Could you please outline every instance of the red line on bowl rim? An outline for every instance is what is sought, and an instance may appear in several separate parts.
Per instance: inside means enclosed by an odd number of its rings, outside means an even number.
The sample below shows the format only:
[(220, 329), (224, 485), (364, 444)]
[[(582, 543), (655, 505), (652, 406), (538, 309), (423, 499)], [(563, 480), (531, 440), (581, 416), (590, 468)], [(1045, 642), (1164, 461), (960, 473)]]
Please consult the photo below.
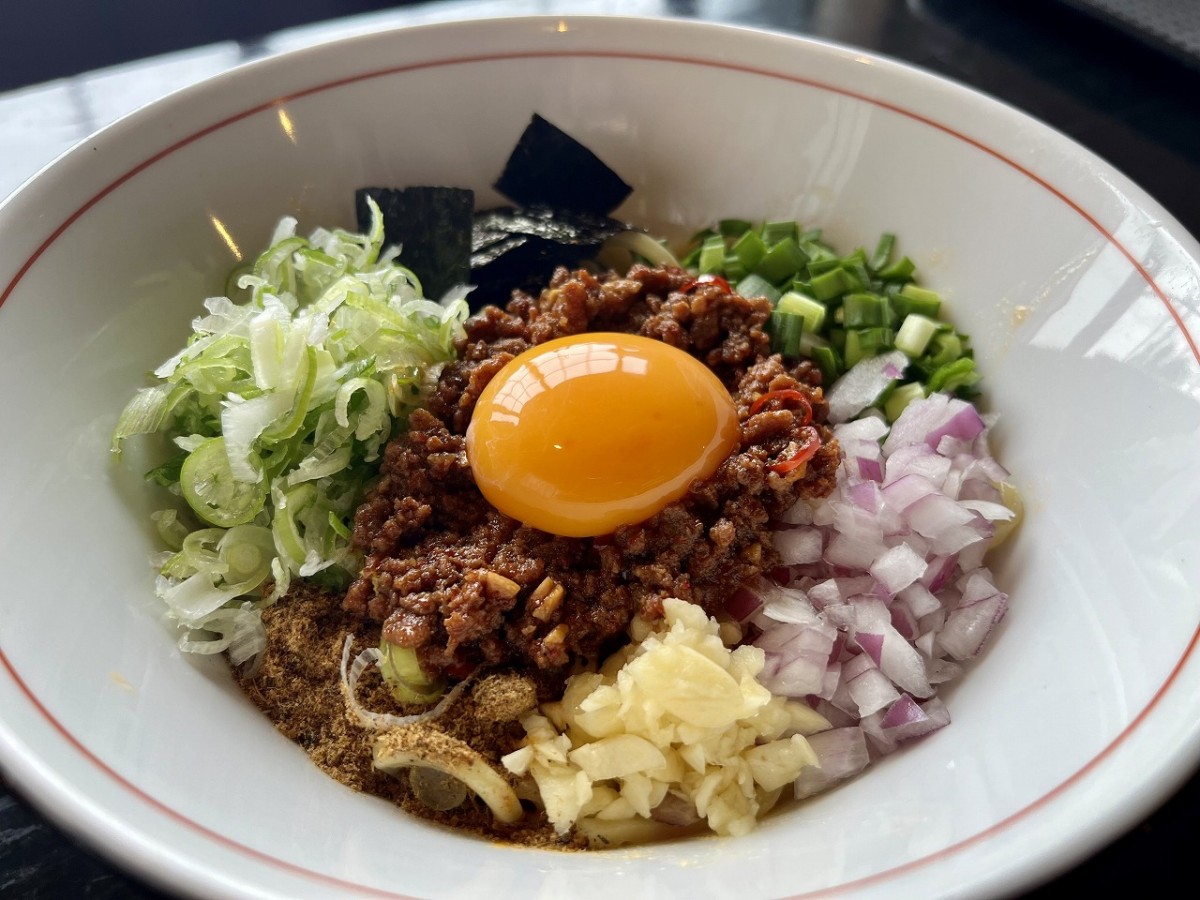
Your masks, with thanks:
[[(1200, 349), (1171, 299), (1132, 252), (1075, 200), (1033, 171), (989, 145), (931, 117), (859, 91), (753, 65), (681, 55), (625, 51), (535, 50), (464, 55), (372, 70), (315, 85), (262, 102), (209, 125), (163, 148), (106, 185), (57, 226), (24, 262), (0, 295), (1, 307), (38, 260), (70, 226), (113, 191), (162, 159), (206, 136), (249, 117), (305, 97), (376, 78), (441, 67), (526, 59), (578, 58), (625, 59), (723, 69), (811, 87), (879, 107), (925, 125), (969, 145), (1028, 178), (1074, 211), (1121, 253), (1159, 299), (1183, 337), (1195, 359), (1200, 365)], [(842, 884), (799, 895), (795, 899), (839, 894), (901, 876), (979, 843), (1052, 802), (1092, 771), (1134, 732), (1161, 701), (1200, 643), (1200, 622), (1180, 658), (1143, 709), (1114, 739), (1079, 769), (1041, 797), (984, 830), (924, 857)], [(376, 896), (406, 898), (400, 894), (336, 878), (255, 849), (223, 835), (182, 814), (138, 787), (94, 754), (60, 722), (31, 690), (0, 646), (0, 663), (41, 716), (79, 753), (117, 783), (165, 815), (224, 846), (272, 866), (328, 884)]]

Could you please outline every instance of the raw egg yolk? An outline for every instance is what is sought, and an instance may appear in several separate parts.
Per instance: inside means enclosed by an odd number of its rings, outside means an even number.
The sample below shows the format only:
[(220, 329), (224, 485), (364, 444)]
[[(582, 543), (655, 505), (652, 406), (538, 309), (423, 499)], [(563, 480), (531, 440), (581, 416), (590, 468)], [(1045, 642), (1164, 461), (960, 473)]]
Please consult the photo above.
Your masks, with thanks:
[(710, 369), (690, 355), (651, 338), (615, 333), (590, 333), (553, 340), (520, 354), (495, 375), (479, 397), (466, 436), (467, 455), (476, 483), (484, 496), (499, 511), (530, 526), (557, 535), (579, 537), (609, 534), (621, 525), (643, 521), (684, 495), (692, 481), (710, 476), (740, 441), (738, 416), (729, 393)]

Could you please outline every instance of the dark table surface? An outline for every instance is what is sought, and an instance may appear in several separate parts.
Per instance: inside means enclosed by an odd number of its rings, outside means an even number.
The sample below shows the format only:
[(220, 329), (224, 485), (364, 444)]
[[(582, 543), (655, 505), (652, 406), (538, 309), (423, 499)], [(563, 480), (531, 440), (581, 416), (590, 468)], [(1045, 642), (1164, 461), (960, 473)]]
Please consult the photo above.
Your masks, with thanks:
[[(1059, 129), (1116, 166), (1160, 201), (1191, 232), (1200, 236), (1200, 66), (1188, 56), (1200, 8), (1193, 0), (1140, 0), (1143, 12), (1166, 10), (1177, 18), (1157, 36), (1135, 35), (1113, 20), (1114, 0), (1097, 3), (1110, 13), (1098, 19), (1079, 10), (1084, 0), (1029, 2), (930, 0), (659, 0), (577, 3), (542, 0), (509, 3), (463, 0), (394, 5), (373, 0), (205, 0), (187, 5), (187, 16), (162, 15), (165, 0), (47, 0), (18, 3), (6, 4), (4, 28), (0, 28), (0, 120), (8, 98), (35, 102), (65, 87), (68, 92), (96, 69), (219, 42), (234, 42), (229, 64), (273, 51), (272, 33), (311, 22), (306, 41), (337, 32), (350, 19), (391, 25), (427, 19), (519, 13), (632, 13), (689, 17), (771, 28), (829, 39), (883, 53), (950, 77), (1006, 101)], [(117, 870), (48, 821), (0, 780), (0, 897), (152, 898), (165, 895)], [(1078, 892), (1135, 887), (1148, 894), (1191, 883), (1200, 832), (1200, 777), (1194, 777), (1156, 813), (1088, 861), (1028, 895), (1039, 899)], [(139, 80), (170, 69), (172, 55), (138, 68)], [(0, 121), (0, 160), (9, 167), (19, 148), (6, 142)], [(162, 92), (176, 85), (164, 79)]]

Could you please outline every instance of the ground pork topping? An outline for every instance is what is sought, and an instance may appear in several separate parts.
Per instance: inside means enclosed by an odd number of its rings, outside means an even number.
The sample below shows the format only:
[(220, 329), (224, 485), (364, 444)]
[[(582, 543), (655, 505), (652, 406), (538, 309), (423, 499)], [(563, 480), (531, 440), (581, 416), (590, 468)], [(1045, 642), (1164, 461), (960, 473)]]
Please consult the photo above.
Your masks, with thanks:
[[(625, 277), (559, 270), (538, 298), (517, 291), (506, 308), (488, 307), (468, 321), (459, 359), (445, 369), (426, 409), (412, 414), (408, 431), (387, 446), (380, 481), (357, 512), (353, 539), (366, 556), (362, 572), (345, 597), (346, 610), (381, 623), (386, 640), (414, 649), (429, 674), (461, 674), (480, 665), (514, 663), (549, 670), (563, 669), (576, 657), (594, 658), (622, 638), (632, 617), (660, 618), (663, 598), (679, 597), (715, 614), (735, 588), (776, 563), (767, 527), (799, 498), (825, 496), (834, 485), (839, 453), (827, 427), (819, 374), (808, 361), (790, 367), (769, 353), (769, 301), (731, 294), (716, 283), (698, 283), (681, 269), (635, 266)], [(731, 392), (741, 425), (740, 444), (708, 479), (695, 481), (686, 495), (646, 521), (625, 526), (602, 538), (560, 538), (521, 524), (490, 507), (475, 486), (463, 441), (476, 400), (492, 377), (511, 359), (530, 347), (559, 337), (599, 330), (635, 333), (662, 340), (703, 360)], [(760, 398), (792, 396), (802, 393), (812, 414), (803, 405)]]

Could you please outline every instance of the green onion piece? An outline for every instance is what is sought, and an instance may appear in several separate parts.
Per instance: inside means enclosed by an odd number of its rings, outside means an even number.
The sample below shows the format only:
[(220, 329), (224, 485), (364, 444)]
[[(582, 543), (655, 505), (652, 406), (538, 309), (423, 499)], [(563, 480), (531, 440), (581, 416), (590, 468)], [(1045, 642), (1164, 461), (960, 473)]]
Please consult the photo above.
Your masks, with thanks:
[(772, 246), (783, 240), (790, 240), (795, 243), (799, 233), (799, 229), (796, 221), (773, 221), (764, 223), (760, 230), (760, 234), (766, 246)]
[(846, 333), (846, 341), (844, 354), (847, 367), (851, 367), (862, 359), (875, 356), (890, 349), (893, 345), (894, 333), (889, 327), (868, 327), (866, 328), (847, 328)]
[(723, 237), (737, 238), (749, 231), (753, 229), (753, 223), (742, 219), (730, 218), (720, 220), (718, 224), (718, 232)]
[(811, 357), (822, 374), (823, 383), (828, 386), (833, 384), (844, 372), (844, 367), (838, 352), (831, 346), (814, 346), (811, 351)]
[(774, 244), (752, 270), (774, 284), (780, 284), (790, 280), (801, 270), (809, 260), (792, 238), (788, 237)]
[(298, 521), (302, 513), (317, 501), (317, 490), (313, 483), (307, 482), (285, 492), (277, 489), (279, 495), (275, 500), (275, 516), (271, 526), (276, 546), (282, 555), (298, 569), (305, 562), (306, 552), (302, 521)]
[(800, 356), (800, 343), (805, 327), (805, 319), (803, 315), (785, 312), (776, 309), (772, 314), (770, 321), (770, 326), (772, 337), (772, 351), (786, 358), (796, 358)]
[(731, 252), (740, 262), (745, 271), (749, 272), (753, 270), (766, 254), (767, 248), (761, 237), (755, 231), (747, 231), (731, 246)]
[(866, 293), (852, 293), (845, 296), (842, 303), (843, 315), (843, 322), (847, 328), (858, 328), (884, 326), (891, 324), (891, 314), (887, 299), (881, 295)]
[(940, 391), (951, 393), (973, 386), (980, 380), (980, 376), (975, 367), (974, 359), (963, 357), (936, 370), (929, 380), (928, 386), (931, 393)]
[(725, 254), (720, 271), (723, 273), (727, 281), (734, 282), (739, 280), (747, 275), (748, 271), (740, 259), (732, 250), (728, 250)]
[(908, 404), (914, 400), (925, 397), (925, 386), (919, 382), (910, 382), (895, 387), (885, 402), (883, 407), (886, 418), (890, 422), (895, 422)]
[(958, 334), (952, 331), (938, 333), (932, 338), (929, 349), (929, 356), (922, 361), (922, 365), (933, 371), (951, 363), (965, 355), (963, 342)]
[[(238, 481), (232, 474), (224, 437), (214, 437), (204, 441), (189, 454), (180, 470), (180, 485), (183, 496), (193, 511), (204, 521), (216, 526), (227, 528), (253, 520), (264, 505), (266, 498), (265, 482)], [(256, 460), (252, 455), (251, 464)]]
[(818, 241), (808, 240), (802, 235), (797, 243), (810, 259), (817, 262), (830, 261), (836, 264), (839, 259), (838, 254), (826, 245)]
[(857, 259), (853, 259), (842, 265), (852, 286), (849, 290), (856, 291), (869, 291), (874, 282), (863, 261)]
[(697, 264), (700, 274), (718, 273), (722, 271), (725, 255), (725, 242), (719, 235), (705, 239), (700, 248)]
[(746, 298), (765, 297), (769, 299), (773, 305), (777, 303), (782, 294), (780, 290), (760, 276), (752, 273), (736, 283), (735, 292)]
[(151, 519), (154, 523), (159, 537), (165, 546), (174, 551), (182, 550), (183, 543), (189, 533), (189, 528), (179, 520), (178, 511), (174, 509), (165, 509), (151, 513)]
[(810, 260), (807, 266), (807, 271), (810, 278), (841, 268), (842, 264), (841, 259), (833, 255), (813, 255), (809, 250), (802, 247), (803, 251), (809, 254)]
[(849, 275), (840, 265), (816, 274), (816, 265), (810, 263), (809, 270), (814, 273), (810, 280), (810, 290), (815, 298), (822, 301), (831, 300), (853, 289), (854, 283)]
[(331, 530), (344, 540), (350, 541), (352, 536), (351, 530), (345, 523), (340, 516), (336, 515), (333, 511), (329, 511), (328, 516), (328, 522)]
[(854, 329), (845, 331), (845, 343), (843, 354), (847, 368), (851, 368), (863, 359), (875, 355), (870, 349), (864, 349), (860, 343), (860, 330)]
[(869, 355), (875, 355), (879, 352), (890, 349), (894, 346), (895, 333), (891, 328), (879, 326), (854, 329), (858, 336), (860, 349), (872, 351)]
[(182, 451), (171, 457), (164, 463), (146, 472), (144, 477), (147, 481), (165, 488), (170, 488), (179, 482), (182, 466), (188, 454)]
[(897, 308), (902, 310), (902, 314), (916, 313), (935, 320), (940, 313), (941, 298), (939, 294), (931, 290), (925, 289), (910, 283), (904, 285), (899, 291), (897, 297)]
[(887, 281), (908, 281), (912, 279), (916, 266), (906, 255), (899, 260), (877, 271), (876, 274), (880, 279)]
[(820, 332), (824, 326), (827, 310), (825, 305), (811, 298), (795, 292), (787, 292), (781, 296), (775, 307), (778, 312), (803, 316), (805, 323), (805, 331), (815, 334)]
[(869, 266), (872, 271), (877, 271), (887, 266), (891, 258), (895, 243), (895, 235), (890, 233), (882, 234), (872, 255), (869, 262)]
[(895, 347), (901, 350), (913, 360), (923, 355), (931, 340), (937, 331), (938, 323), (928, 317), (914, 313), (906, 316), (895, 338)]
[(415, 652), (412, 648), (402, 647), (385, 640), (379, 646), (380, 656), (378, 664), (380, 673), (398, 702), (409, 704), (427, 704), (438, 698), (443, 693), (445, 685), (439, 680), (430, 679), (421, 668)]

